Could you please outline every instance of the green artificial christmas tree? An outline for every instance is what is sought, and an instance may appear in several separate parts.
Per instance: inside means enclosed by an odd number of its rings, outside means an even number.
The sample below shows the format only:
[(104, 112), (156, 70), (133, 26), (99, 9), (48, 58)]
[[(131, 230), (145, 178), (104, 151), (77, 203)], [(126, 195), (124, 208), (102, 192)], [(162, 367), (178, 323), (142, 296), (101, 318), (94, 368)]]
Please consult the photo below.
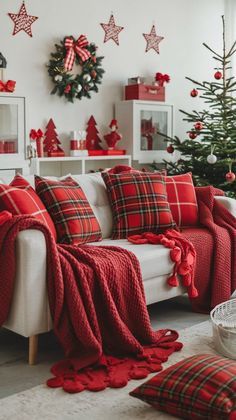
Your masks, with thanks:
[(235, 179), (236, 165), (236, 100), (235, 96), (236, 88), (236, 79), (230, 73), (231, 67), (230, 65), (232, 56), (236, 53), (236, 40), (228, 52), (226, 51), (225, 32), (225, 25), (224, 16), (222, 16), (223, 30), (223, 50), (222, 55), (214, 51), (206, 43), (202, 44), (213, 54), (213, 58), (217, 64), (214, 75), (214, 81), (204, 81), (201, 83), (188, 77), (185, 78), (194, 84), (194, 88), (189, 94), (198, 101), (201, 97), (207, 106), (200, 112), (196, 111), (188, 112), (180, 110), (184, 115), (183, 120), (191, 123), (191, 127), (188, 133), (188, 139), (181, 141), (177, 136), (173, 139), (167, 139), (170, 143), (166, 150), (170, 153), (173, 153), (175, 149), (181, 153), (180, 159), (175, 163), (165, 161), (167, 168), (169, 174), (178, 174), (190, 171), (192, 172), (195, 185), (201, 186), (209, 184), (224, 190), (227, 195), (236, 198), (236, 183)]

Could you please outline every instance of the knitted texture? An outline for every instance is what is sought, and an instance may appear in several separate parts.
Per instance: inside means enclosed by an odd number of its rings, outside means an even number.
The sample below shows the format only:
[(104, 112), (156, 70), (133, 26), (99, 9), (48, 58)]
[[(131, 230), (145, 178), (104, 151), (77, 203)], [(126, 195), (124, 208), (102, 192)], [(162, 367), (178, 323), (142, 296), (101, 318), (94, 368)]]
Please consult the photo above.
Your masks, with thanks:
[(156, 332), (152, 330), (144, 296), (144, 292), (139, 263), (136, 257), (131, 253), (121, 248), (115, 247), (108, 247), (61, 245), (56, 244), (52, 235), (44, 224), (29, 216), (17, 216), (10, 219), (5, 215), (0, 230), (0, 326), (6, 320), (9, 310), (13, 293), (15, 270), (15, 240), (19, 231), (27, 229), (38, 229), (44, 233), (47, 249), (47, 280), (49, 301), (54, 327), (54, 331), (64, 350), (67, 359), (54, 365), (51, 372), (56, 376), (47, 382), (50, 387), (61, 386), (66, 392), (79, 392), (85, 389), (96, 391), (109, 387), (124, 387), (130, 378), (145, 378), (149, 373), (161, 370), (161, 363), (167, 360), (170, 354), (182, 348), (182, 344), (177, 342), (178, 334), (171, 330), (160, 330)]
[(202, 312), (207, 312), (218, 304), (229, 299), (231, 295), (236, 288), (236, 218), (218, 201), (214, 198), (216, 195), (221, 196), (225, 194), (221, 191), (210, 186), (206, 187), (197, 187), (196, 192), (198, 203), (200, 223), (202, 227), (201, 230), (197, 229), (187, 229), (182, 231), (182, 235), (192, 242), (196, 250), (197, 258), (195, 277), (195, 284), (200, 296), (192, 301), (192, 305), (194, 310)]

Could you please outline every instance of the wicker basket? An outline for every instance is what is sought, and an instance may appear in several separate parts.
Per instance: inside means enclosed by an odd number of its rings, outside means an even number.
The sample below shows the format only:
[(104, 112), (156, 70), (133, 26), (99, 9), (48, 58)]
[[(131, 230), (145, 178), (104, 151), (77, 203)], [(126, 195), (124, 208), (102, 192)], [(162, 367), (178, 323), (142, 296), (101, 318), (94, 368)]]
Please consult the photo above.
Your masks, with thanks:
[(213, 338), (216, 349), (223, 355), (232, 359), (236, 359), (236, 300), (235, 298), (218, 305), (212, 310), (210, 314), (212, 322), (213, 330)]

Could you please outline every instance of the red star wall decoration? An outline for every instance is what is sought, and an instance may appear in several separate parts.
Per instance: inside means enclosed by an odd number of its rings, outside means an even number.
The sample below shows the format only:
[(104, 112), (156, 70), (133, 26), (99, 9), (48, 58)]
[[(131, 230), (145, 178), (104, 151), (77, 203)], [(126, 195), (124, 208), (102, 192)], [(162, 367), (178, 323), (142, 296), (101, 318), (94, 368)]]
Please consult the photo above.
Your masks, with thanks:
[(100, 24), (104, 30), (105, 32), (104, 43), (111, 39), (118, 45), (119, 45), (119, 40), (118, 36), (120, 32), (125, 28), (120, 26), (115, 25), (115, 23), (114, 16), (111, 14), (108, 24), (102, 23)]
[(156, 33), (155, 25), (153, 25), (149, 34), (143, 34), (144, 37), (147, 42), (146, 48), (145, 52), (147, 52), (152, 49), (154, 49), (159, 55), (159, 43), (165, 38), (161, 36), (158, 36)]
[(28, 15), (26, 10), (25, 3), (23, 2), (20, 9), (18, 14), (8, 13), (8, 14), (14, 23), (14, 30), (12, 35), (14, 35), (21, 31), (22, 31), (26, 32), (30, 37), (34, 36), (32, 34), (31, 25), (39, 18), (35, 16)]

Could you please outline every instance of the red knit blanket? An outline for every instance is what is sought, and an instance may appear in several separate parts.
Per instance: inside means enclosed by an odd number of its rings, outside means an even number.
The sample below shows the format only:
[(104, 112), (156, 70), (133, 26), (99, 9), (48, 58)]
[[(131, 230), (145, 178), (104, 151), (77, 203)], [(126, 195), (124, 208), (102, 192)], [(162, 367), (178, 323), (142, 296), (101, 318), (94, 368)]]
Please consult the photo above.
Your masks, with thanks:
[(183, 232), (184, 236), (192, 242), (195, 248), (197, 256), (195, 279), (196, 288), (198, 289), (199, 295), (192, 303), (194, 310), (207, 312), (218, 304), (229, 299), (236, 288), (236, 218), (217, 200), (213, 197), (225, 195), (222, 191), (211, 187), (197, 187), (196, 191), (199, 209), (199, 220), (202, 227), (201, 232), (193, 234), (193, 230), (190, 229)]
[(115, 247), (108, 247), (57, 245), (47, 227), (40, 222), (28, 216), (19, 216), (12, 218), (7, 213), (5, 221), (3, 212), (0, 218), (0, 271), (0, 326), (6, 320), (10, 307), (14, 284), (15, 266), (15, 240), (19, 231), (27, 229), (38, 229), (44, 233), (47, 246), (47, 278), (49, 302), (54, 326), (54, 331), (64, 349), (67, 359), (53, 366), (52, 371), (55, 377), (48, 381), (48, 386), (61, 386), (68, 392), (78, 392), (84, 389), (89, 389), (95, 391), (109, 387), (120, 387), (125, 385), (130, 378), (145, 378), (149, 373), (161, 370), (161, 363), (167, 360), (170, 354), (182, 348), (182, 344), (175, 341), (178, 337), (177, 332), (170, 330), (161, 330), (154, 332), (151, 327), (146, 305), (139, 263), (134, 255), (123, 249)]

